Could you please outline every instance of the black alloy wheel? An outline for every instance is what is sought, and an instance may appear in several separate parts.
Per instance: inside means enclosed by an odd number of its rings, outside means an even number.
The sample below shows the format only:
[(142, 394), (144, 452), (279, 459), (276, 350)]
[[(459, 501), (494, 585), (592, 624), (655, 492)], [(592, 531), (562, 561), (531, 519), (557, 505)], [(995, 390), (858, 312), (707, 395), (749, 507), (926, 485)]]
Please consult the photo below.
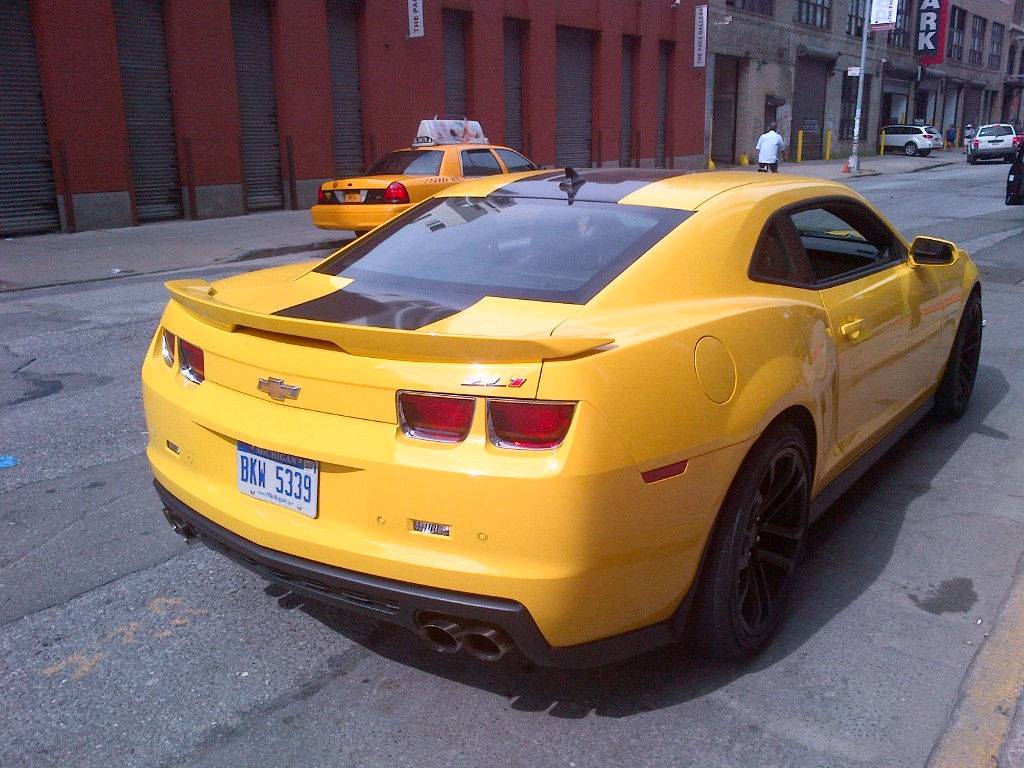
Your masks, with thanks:
[(903, 150), (905, 155), (911, 157), (918, 155), (918, 149), (917, 145), (913, 142), (908, 142), (904, 145)]
[(726, 498), (712, 539), (695, 606), (695, 639), (703, 652), (711, 656), (735, 659), (753, 655), (765, 647), (781, 621), (807, 530), (811, 481), (810, 464), (803, 435), (793, 424), (782, 422), (774, 425), (762, 435), (743, 464)]
[(935, 409), (940, 418), (951, 421), (959, 418), (965, 411), (973, 390), (977, 374), (980, 356), (983, 324), (983, 315), (981, 303), (977, 291), (970, 296), (964, 310), (943, 376), (936, 391), (935, 400)]

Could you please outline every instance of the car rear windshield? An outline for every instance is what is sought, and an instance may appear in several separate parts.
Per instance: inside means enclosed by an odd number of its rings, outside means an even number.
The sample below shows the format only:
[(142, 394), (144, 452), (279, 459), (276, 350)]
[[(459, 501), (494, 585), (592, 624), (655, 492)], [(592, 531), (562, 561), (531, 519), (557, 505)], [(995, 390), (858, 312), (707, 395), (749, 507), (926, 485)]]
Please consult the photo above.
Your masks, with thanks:
[(983, 127), (979, 131), (979, 137), (984, 137), (989, 136), (993, 137), (1004, 136), (1013, 134), (1013, 129), (1007, 125), (995, 125)]
[(406, 150), (389, 152), (376, 161), (368, 170), (367, 175), (435, 175), (439, 173), (444, 152), (437, 150)]
[(440, 302), (467, 304), (488, 296), (584, 304), (692, 213), (688, 211), (594, 202), (500, 196), (482, 198), (433, 198), (395, 219), (320, 266), (316, 271), (354, 279), (353, 288), (359, 292)]

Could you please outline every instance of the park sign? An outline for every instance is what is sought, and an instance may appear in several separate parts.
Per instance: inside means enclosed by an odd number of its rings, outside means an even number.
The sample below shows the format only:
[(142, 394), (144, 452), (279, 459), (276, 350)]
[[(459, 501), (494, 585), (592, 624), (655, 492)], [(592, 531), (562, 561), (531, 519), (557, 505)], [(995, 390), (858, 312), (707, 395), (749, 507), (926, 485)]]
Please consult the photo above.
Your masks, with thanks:
[(920, 64), (924, 66), (932, 66), (945, 60), (945, 41), (948, 22), (947, 16), (948, 12), (949, 0), (920, 0), (917, 16), (917, 30), (915, 52)]

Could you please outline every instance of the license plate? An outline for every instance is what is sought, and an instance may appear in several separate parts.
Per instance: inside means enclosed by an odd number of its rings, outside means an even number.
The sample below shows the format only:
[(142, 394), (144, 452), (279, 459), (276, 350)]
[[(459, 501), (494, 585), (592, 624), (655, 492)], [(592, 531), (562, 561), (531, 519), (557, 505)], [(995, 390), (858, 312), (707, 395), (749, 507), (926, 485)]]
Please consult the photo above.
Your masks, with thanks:
[(359, 203), (361, 196), (359, 192), (345, 192), (344, 199), (346, 203)]
[(237, 442), (237, 487), (242, 493), (297, 512), (315, 518), (317, 514), (318, 474), (318, 462), (304, 458), (256, 447), (242, 442)]

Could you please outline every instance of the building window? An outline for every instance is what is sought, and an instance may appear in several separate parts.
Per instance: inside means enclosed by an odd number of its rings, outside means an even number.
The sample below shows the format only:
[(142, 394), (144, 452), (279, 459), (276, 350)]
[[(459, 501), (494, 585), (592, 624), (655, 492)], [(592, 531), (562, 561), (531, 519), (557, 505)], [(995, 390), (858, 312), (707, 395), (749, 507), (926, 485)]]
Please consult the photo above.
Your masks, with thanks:
[(974, 65), (981, 66), (982, 62), (983, 50), (987, 19), (979, 16), (974, 16), (972, 23), (971, 45), (968, 58), (968, 63)]
[(769, 16), (774, 16), (774, 0), (726, 0), (726, 5), (735, 9), (748, 11)]
[(862, 36), (865, 0), (850, 0), (849, 10), (847, 20), (846, 33), (851, 36), (858, 37)]
[(795, 19), (798, 23), (827, 29), (831, 27), (831, 0), (798, 0)]
[(908, 25), (907, 0), (899, 0), (895, 25), (895, 29), (889, 31), (887, 39), (888, 45), (898, 48), (905, 49), (909, 48), (910, 38), (908, 34)]
[(991, 47), (988, 59), (988, 67), (995, 70), (999, 69), (1003, 43), (1004, 31), (1004, 25), (994, 22), (992, 26), (991, 37)]
[[(841, 108), (839, 126), (839, 140), (846, 141), (851, 141), (853, 137), (853, 130), (856, 107), (856, 101), (859, 77), (843, 77), (841, 97)], [(866, 76), (864, 84), (861, 117), (858, 135), (859, 141), (864, 141), (866, 137), (866, 126), (869, 122), (868, 118), (870, 101), (869, 97), (871, 82), (871, 76)]]
[(950, 14), (949, 31), (949, 38), (947, 46), (947, 57), (956, 61), (963, 61), (963, 49), (966, 15), (964, 9), (956, 6), (952, 6)]

